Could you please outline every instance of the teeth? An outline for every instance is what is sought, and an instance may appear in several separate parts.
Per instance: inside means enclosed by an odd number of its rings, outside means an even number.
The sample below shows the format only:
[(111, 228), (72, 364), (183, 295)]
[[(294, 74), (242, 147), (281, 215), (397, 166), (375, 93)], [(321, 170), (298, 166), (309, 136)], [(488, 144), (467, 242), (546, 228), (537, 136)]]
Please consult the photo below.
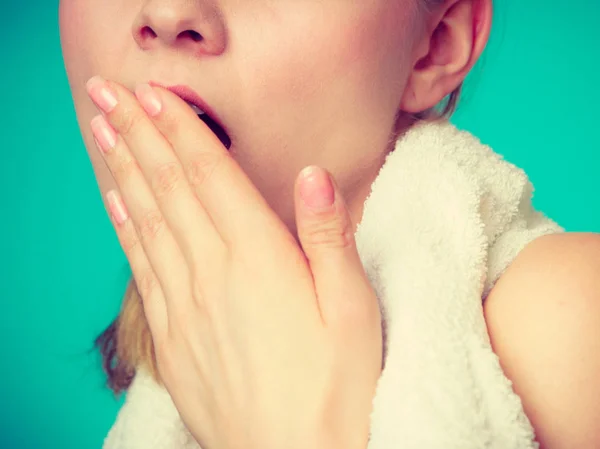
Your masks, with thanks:
[(197, 115), (202, 115), (206, 113), (203, 111), (195, 105), (191, 103), (188, 102), (188, 103)]

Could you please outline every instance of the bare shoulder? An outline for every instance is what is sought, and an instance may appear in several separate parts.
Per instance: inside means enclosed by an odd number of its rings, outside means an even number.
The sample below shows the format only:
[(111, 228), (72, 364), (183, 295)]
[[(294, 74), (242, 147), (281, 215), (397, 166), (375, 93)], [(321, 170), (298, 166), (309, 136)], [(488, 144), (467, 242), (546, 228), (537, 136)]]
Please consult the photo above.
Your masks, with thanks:
[(600, 333), (600, 234), (584, 233), (566, 233), (540, 237), (525, 247), (499, 280), (484, 304), (484, 312), (493, 348), (499, 358), (505, 374), (512, 380), (515, 391), (522, 399), (525, 410), (534, 427), (542, 449), (600, 448)]

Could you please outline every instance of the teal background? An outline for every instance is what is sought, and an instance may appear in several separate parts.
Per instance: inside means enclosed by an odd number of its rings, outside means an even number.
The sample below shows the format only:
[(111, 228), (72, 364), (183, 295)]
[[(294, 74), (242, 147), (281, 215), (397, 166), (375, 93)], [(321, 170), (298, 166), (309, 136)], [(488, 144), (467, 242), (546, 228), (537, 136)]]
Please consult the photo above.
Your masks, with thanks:
[[(0, 184), (2, 211), (0, 246), (2, 257), (0, 293), (0, 351), (3, 366), (0, 375), (0, 449), (58, 448), (63, 449), (99, 448), (121, 404), (104, 386), (97, 355), (90, 351), (92, 339), (115, 317), (130, 272), (100, 200), (94, 175), (79, 134), (61, 57), (56, 0), (29, 0), (25, 2), (3, 2), (4, 14), (0, 15), (0, 31), (2, 50), (0, 128), (1, 143)], [(469, 130), (528, 172), (536, 188), (535, 205), (570, 231), (600, 231), (600, 213), (598, 197), (600, 154), (596, 131), (600, 98), (600, 39), (598, 31), (600, 4), (595, 0), (552, 1), (544, 0), (497, 0), (494, 29), (487, 51), (468, 79), (465, 95), (453, 122)]]

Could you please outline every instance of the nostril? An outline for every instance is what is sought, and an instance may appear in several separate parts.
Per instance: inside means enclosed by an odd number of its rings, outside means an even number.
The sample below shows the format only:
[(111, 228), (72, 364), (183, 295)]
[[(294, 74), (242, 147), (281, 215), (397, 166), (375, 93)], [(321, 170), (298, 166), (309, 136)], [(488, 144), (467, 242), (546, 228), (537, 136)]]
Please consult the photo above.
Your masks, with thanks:
[(145, 26), (141, 29), (140, 34), (143, 39), (150, 38), (156, 38), (157, 36), (153, 29), (152, 28), (148, 26)]
[(195, 42), (199, 42), (203, 40), (203, 36), (197, 32), (192, 30), (188, 30), (182, 33), (183, 36), (188, 36)]
[[(204, 40), (203, 36), (199, 33), (195, 31), (191, 30), (187, 30), (179, 34), (180, 37), (189, 37), (192, 41), (197, 42)], [(144, 26), (139, 32), (142, 39), (153, 39), (157, 37), (157, 33), (149, 26)]]

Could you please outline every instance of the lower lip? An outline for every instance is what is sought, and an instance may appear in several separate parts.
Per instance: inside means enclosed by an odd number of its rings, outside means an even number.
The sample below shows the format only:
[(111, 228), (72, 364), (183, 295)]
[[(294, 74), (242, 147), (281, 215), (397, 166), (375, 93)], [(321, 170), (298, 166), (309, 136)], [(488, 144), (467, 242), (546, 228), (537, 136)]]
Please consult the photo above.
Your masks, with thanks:
[[(231, 139), (228, 134), (225, 130), (218, 122), (213, 119), (211, 114), (206, 111), (209, 120), (211, 124), (205, 122), (226, 148), (228, 150), (230, 149), (232, 144)], [(153, 81), (149, 81), (149, 85), (161, 87), (166, 89), (178, 96), (188, 104), (193, 103), (184, 98), (190, 96), (189, 88), (182, 86), (175, 86), (167, 87), (159, 83)]]

